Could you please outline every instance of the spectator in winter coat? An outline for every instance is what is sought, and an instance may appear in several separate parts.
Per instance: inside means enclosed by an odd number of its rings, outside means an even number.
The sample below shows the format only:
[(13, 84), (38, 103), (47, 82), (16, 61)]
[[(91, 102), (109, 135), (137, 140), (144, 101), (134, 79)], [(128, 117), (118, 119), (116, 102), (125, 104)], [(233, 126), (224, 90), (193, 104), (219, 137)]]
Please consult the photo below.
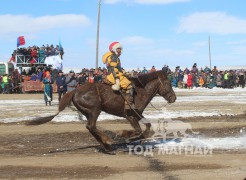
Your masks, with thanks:
[(213, 73), (218, 73), (217, 67), (215, 65), (214, 68), (212, 70)]
[(186, 73), (188, 75), (190, 71), (187, 67), (186, 67), (184, 71), (184, 73)]
[(202, 76), (203, 75), (200, 75), (199, 80), (199, 85), (200, 87), (204, 87), (204, 80)]
[(245, 79), (245, 73), (243, 69), (241, 70), (240, 71), (238, 75), (239, 81), (238, 80), (239, 87), (240, 85), (243, 89), (245, 86), (245, 81), (246, 77)]
[(143, 75), (144, 74), (148, 73), (148, 71), (145, 66), (142, 71)]
[(183, 82), (184, 88), (187, 88), (188, 75), (185, 71), (184, 73)]
[(37, 75), (34, 73), (33, 73), (30, 78), (30, 81), (36, 81), (37, 79)]
[(192, 87), (199, 87), (199, 78), (198, 73), (192, 73), (191, 71), (192, 79)]
[(150, 72), (155, 72), (156, 71), (155, 66), (152, 66), (152, 69), (151, 67)]
[(44, 47), (40, 47), (42, 48), (38, 49), (39, 61), (38, 59), (39, 63), (44, 63), (45, 61), (45, 51)]
[(227, 70), (226, 72), (225, 70), (223, 80), (224, 84), (224, 88), (228, 88), (229, 86), (229, 78), (228, 80), (229, 76), (228, 78), (229, 74)]
[(51, 107), (51, 102), (53, 99), (53, 92), (52, 87), (53, 81), (51, 75), (49, 71), (46, 71), (45, 76), (44, 80), (43, 78), (44, 90), (44, 98), (45, 104), (47, 107), (48, 102)]
[(8, 74), (4, 74), (2, 78), (3, 88), (3, 93), (7, 93), (8, 94), (10, 89), (9, 82), (10, 80)]
[(177, 78), (175, 76), (172, 78), (172, 82), (171, 82), (173, 87), (177, 87), (177, 82), (178, 84)]
[(2, 93), (3, 89), (2, 77), (0, 73), (0, 93)]
[(167, 65), (164, 65), (163, 69), (162, 67), (162, 71), (166, 72), (164, 73), (169, 73), (169, 67)]
[(41, 69), (39, 68), (38, 67), (37, 77), (38, 75), (38, 79), (41, 83), (43, 79), (43, 73)]
[(67, 92), (66, 79), (66, 77), (64, 76), (62, 71), (60, 69), (58, 72), (58, 75), (56, 79), (56, 82), (58, 94), (58, 101), (60, 101), (62, 96), (63, 95)]
[(89, 73), (88, 80), (89, 83), (94, 83), (94, 75), (91, 73)]
[(216, 86), (220, 88), (221, 86), (222, 88), (222, 76), (219, 72), (216, 77)]
[(78, 82), (77, 84), (77, 80), (75, 76), (75, 73), (72, 69), (71, 71), (70, 69), (69, 74), (66, 78), (67, 90), (67, 92), (74, 91), (72, 90), (76, 89)]
[(81, 85), (82, 85), (87, 82), (88, 75), (87, 77), (86, 73), (81, 73), (78, 77), (78, 84)]
[(13, 89), (14, 93), (18, 93), (20, 89), (18, 88), (19, 86), (20, 79), (20, 75), (17, 69), (16, 68), (12, 75), (13, 87), (15, 88)]
[(191, 73), (188, 74), (187, 84), (187, 88), (190, 89), (191, 89), (193, 84), (192, 85), (193, 79), (193, 77)]
[(208, 66), (206, 66), (203, 71), (206, 73), (209, 72), (211, 72), (211, 70), (212, 69), (208, 68)]

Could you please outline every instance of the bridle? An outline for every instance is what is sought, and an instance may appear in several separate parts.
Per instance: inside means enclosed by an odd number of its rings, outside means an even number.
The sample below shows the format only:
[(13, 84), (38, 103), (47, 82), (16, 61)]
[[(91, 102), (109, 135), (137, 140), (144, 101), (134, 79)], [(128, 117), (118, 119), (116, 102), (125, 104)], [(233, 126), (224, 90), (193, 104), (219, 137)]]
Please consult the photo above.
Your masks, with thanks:
[[(164, 88), (165, 87), (159, 76), (158, 75), (158, 79), (160, 83), (158, 87), (157, 89), (156, 87), (156, 91), (150, 95), (154, 97), (155, 93), (156, 95), (158, 91), (161, 86)], [(139, 82), (143, 87), (143, 89), (147, 92), (144, 85), (142, 83), (138, 77), (137, 75), (137, 77)], [(149, 103), (155, 110), (160, 111), (163, 109), (157, 109), (151, 102)], [(170, 103), (168, 103), (163, 107), (165, 107)]]
[[(158, 79), (160, 83), (159, 87), (157, 89), (156, 94), (157, 92), (162, 85), (163, 89), (165, 87), (163, 83), (160, 78), (159, 76)], [(152, 107), (159, 111), (163, 110), (162, 109), (158, 109), (156, 108), (150, 103)], [(167, 102), (166, 105), (163, 106), (165, 107), (171, 103)]]

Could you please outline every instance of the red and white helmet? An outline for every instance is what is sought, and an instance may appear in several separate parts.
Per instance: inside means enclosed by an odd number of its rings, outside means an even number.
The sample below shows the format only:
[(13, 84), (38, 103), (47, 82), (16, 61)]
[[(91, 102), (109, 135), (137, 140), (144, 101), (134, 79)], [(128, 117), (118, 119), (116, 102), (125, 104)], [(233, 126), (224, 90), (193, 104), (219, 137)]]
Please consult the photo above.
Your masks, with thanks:
[(114, 42), (110, 44), (109, 49), (111, 51), (112, 51), (117, 54), (117, 53), (116, 49), (119, 48), (123, 49), (122, 45), (118, 42)]

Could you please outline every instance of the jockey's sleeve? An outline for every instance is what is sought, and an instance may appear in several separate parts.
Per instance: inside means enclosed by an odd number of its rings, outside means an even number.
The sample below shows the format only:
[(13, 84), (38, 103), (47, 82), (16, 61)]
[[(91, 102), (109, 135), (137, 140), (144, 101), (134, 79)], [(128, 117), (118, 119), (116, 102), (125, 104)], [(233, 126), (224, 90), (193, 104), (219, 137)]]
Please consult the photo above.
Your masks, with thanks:
[(118, 58), (117, 55), (112, 55), (111, 58), (111, 62), (117, 62)]
[(123, 73), (123, 70), (120, 64), (118, 64), (117, 69), (121, 72)]

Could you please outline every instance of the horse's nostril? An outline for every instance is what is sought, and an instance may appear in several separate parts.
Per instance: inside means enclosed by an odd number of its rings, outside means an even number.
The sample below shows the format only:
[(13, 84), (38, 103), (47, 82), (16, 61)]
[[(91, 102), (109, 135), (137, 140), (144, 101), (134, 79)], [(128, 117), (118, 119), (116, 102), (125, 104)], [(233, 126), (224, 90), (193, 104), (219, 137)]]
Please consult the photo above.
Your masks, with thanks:
[(169, 102), (172, 103), (176, 101), (176, 96), (169, 96)]

